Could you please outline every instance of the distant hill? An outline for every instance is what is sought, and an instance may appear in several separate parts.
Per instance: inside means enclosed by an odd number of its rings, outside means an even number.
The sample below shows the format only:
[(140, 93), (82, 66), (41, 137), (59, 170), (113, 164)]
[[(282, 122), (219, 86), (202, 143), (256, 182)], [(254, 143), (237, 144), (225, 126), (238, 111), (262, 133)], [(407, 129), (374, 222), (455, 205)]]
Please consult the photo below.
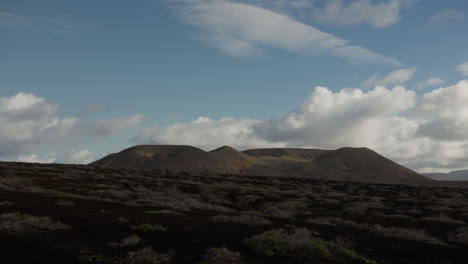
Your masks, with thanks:
[(90, 164), (95, 166), (114, 167), (135, 167), (161, 169), (180, 171), (241, 174), (272, 176), (305, 177), (319, 179), (390, 183), (419, 183), (430, 182), (431, 180), (380, 155), (372, 150), (365, 148), (343, 148), (336, 150), (302, 149), (294, 148), (281, 148), (251, 149), (240, 152), (228, 146), (223, 147), (207, 152), (191, 146), (171, 145), (142, 145), (129, 148), (117, 153), (111, 154)]
[(456, 170), (458, 171), (453, 171), (449, 173), (425, 173), (424, 175), (430, 178), (435, 180), (446, 181), (468, 181), (468, 170)]

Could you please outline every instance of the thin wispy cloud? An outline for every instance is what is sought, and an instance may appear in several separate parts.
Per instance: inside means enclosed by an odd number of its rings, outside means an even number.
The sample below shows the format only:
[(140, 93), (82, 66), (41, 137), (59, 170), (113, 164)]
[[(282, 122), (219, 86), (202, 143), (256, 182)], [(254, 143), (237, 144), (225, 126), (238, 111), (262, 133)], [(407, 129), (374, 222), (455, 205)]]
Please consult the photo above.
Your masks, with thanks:
[(468, 60), (467, 62), (460, 64), (456, 67), (457, 71), (463, 76), (468, 76)]
[(372, 77), (367, 80), (362, 84), (364, 88), (369, 88), (377, 86), (386, 86), (393, 85), (402, 84), (413, 78), (414, 74), (415, 74), (417, 70), (416, 66), (411, 68), (407, 68), (401, 69), (391, 72), (388, 74), (382, 77), (378, 74), (373, 75)]
[(349, 2), (350, 1), (334, 0), (330, 0), (325, 2), (324, 6), (321, 8), (315, 8), (313, 11), (313, 17), (318, 20), (324, 23), (330, 23), (342, 26), (365, 24), (368, 24), (377, 28), (386, 27), (397, 23), (400, 19), (400, 10), (403, 4), (402, 1), (397, 1), (393, 0), (389, 1), (381, 1), (377, 2), (368, 0), (357, 0)]
[(80, 22), (54, 18), (45, 16), (23, 16), (7, 12), (0, 10), (0, 27), (14, 29), (18, 29), (36, 31), (45, 31), (53, 34), (62, 35), (77, 35), (81, 34), (85, 32), (85, 28), (84, 24)]
[(265, 56), (269, 48), (283, 49), (292, 52), (311, 55), (316, 55), (326, 53), (354, 62), (375, 62), (393, 65), (401, 65), (398, 60), (378, 54), (363, 47), (349, 44), (349, 40), (345, 40), (294, 19), (294, 18), (257, 6), (225, 0), (214, 1), (210, 0), (179, 1), (178, 10), (179, 17), (187, 23), (199, 29), (199, 37), (208, 44), (221, 50), (227, 54), (236, 57), (258, 57)]
[(416, 86), (418, 90), (419, 89), (423, 89), (429, 87), (431, 87), (444, 84), (445, 82), (444, 80), (440, 78), (432, 77), (421, 83), (420, 83)]
[(453, 9), (449, 9), (437, 13), (432, 16), (428, 23), (429, 24), (435, 24), (447, 22), (460, 22), (464, 21), (466, 17), (464, 13), (461, 12)]

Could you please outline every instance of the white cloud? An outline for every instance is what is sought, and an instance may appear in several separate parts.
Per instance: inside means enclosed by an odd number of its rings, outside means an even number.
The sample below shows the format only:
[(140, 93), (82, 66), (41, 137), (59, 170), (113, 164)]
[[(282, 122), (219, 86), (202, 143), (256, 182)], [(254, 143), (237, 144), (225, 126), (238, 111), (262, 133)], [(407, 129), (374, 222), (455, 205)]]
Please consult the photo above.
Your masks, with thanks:
[(453, 9), (449, 9), (434, 14), (431, 18), (428, 23), (430, 24), (434, 24), (446, 22), (461, 22), (465, 20), (465, 14), (459, 11)]
[(423, 89), (429, 87), (440, 85), (444, 84), (446, 82), (443, 79), (432, 77), (423, 82), (418, 84), (417, 87), (419, 89)]
[(86, 149), (84, 150), (77, 151), (73, 150), (70, 152), (60, 153), (54, 161), (56, 163), (78, 164), (88, 164), (101, 158), (103, 155), (92, 152)]
[(39, 156), (35, 154), (32, 154), (28, 155), (22, 155), (18, 156), (17, 160), (21, 162), (38, 163), (52, 163), (57, 159), (54, 157), (52, 157), (48, 155), (44, 156)]
[(394, 160), (419, 171), (424, 172), (433, 170), (446, 171), (465, 168), (468, 163), (468, 108), (468, 81), (462, 81), (455, 85), (438, 89), (418, 98), (415, 92), (400, 86), (389, 89), (379, 86), (369, 91), (363, 91), (359, 89), (347, 89), (335, 92), (323, 87), (316, 87), (307, 100), (295, 110), (285, 115), (267, 120), (260, 120), (229, 118), (214, 120), (202, 117), (189, 123), (180, 123), (168, 126), (147, 129), (142, 135), (134, 138), (134, 143), (146, 144), (150, 143), (161, 144), (189, 144), (209, 150), (222, 145), (230, 145), (241, 150), (258, 147), (302, 147), (335, 149), (344, 146), (369, 147)]
[(6, 12), (0, 10), (0, 27), (5, 27), (9, 28), (20, 27), (29, 28), (30, 26), (26, 21), (26, 19), (22, 17)]
[(394, 71), (383, 77), (381, 77), (377, 74), (373, 75), (370, 79), (366, 80), (363, 84), (363, 86), (368, 88), (380, 85), (382, 86), (386, 86), (398, 84), (402, 84), (406, 82), (411, 79), (414, 75), (417, 69), (416, 67), (411, 67), (413, 68), (406, 68)]
[(418, 105), (412, 111), (412, 116), (421, 117), (425, 118), (427, 120), (418, 128), (418, 133), (422, 136), (430, 137), (434, 139), (460, 141), (468, 140), (468, 81), (460, 81), (457, 85), (437, 89), (425, 94), (420, 100)]
[(143, 134), (136, 137), (132, 140), (135, 144), (145, 144), (149, 143), (158, 144), (178, 144), (194, 145), (209, 150), (225, 145), (231, 145), (239, 148), (273, 146), (283, 146), (285, 145), (272, 143), (257, 137), (253, 128), (256, 125), (262, 122), (261, 120), (245, 119), (238, 119), (229, 117), (218, 120), (213, 120), (206, 117), (201, 117), (189, 123), (179, 123), (164, 127), (154, 127), (146, 129)]
[(381, 1), (376, 3), (370, 0), (356, 0), (349, 3), (348, 5), (344, 4), (342, 0), (330, 0), (325, 3), (324, 8), (316, 8), (313, 13), (314, 18), (325, 23), (331, 23), (339, 25), (345, 25), (368, 24), (374, 27), (384, 27), (392, 25), (398, 22), (400, 18), (400, 10), (402, 6), (402, 2), (393, 0), (389, 1)]
[(461, 64), (456, 67), (458, 68), (456, 68), (458, 72), (464, 76), (468, 76), (468, 61), (466, 62)]
[(62, 35), (76, 35), (85, 32), (85, 26), (82, 22), (65, 20), (44, 16), (22, 16), (3, 11), (0, 10), (0, 27), (8, 28), (13, 29), (19, 29), (37, 31), (46, 31), (53, 34)]
[(21, 162), (44, 163), (51, 163), (74, 164), (88, 164), (104, 156), (105, 155), (95, 153), (85, 149), (86, 150), (75, 151), (77, 150), (71, 150), (53, 151), (43, 155), (32, 154), (26, 155), (22, 155), (18, 156), (17, 160)]
[(58, 106), (48, 103), (45, 99), (29, 93), (20, 92), (12, 97), (0, 97), (0, 157), (4, 158), (8, 158), (20, 156), (22, 160), (49, 159), (52, 157), (43, 157), (39, 158), (31, 154), (36, 151), (47, 150), (47, 151), (69, 147), (82, 142), (92, 142), (118, 133), (126, 129), (134, 126), (142, 122), (143, 116), (138, 114), (132, 116), (113, 119), (108, 119), (93, 121), (84, 121), (77, 118), (60, 118), (55, 115)]
[(267, 48), (276, 48), (294, 52), (313, 55), (327, 53), (356, 62), (378, 62), (393, 65), (399, 65), (400, 61), (373, 52), (361, 47), (348, 44), (347, 40), (341, 39), (296, 20), (288, 16), (258, 6), (225, 0), (193, 0), (189, 1), (182, 1), (182, 4), (178, 5), (179, 15), (183, 20), (199, 29), (203, 32), (201, 38), (208, 44), (220, 49), (231, 56), (240, 57), (253, 57), (264, 56)]

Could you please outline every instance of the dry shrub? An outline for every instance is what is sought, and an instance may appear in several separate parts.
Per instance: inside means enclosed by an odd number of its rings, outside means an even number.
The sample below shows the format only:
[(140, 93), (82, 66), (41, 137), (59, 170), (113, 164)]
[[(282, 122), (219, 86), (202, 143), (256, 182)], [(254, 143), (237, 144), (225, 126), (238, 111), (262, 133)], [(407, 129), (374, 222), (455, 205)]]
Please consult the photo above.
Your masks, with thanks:
[(453, 224), (461, 225), (465, 225), (467, 224), (463, 221), (455, 219), (453, 219), (446, 215), (441, 213), (439, 216), (437, 216), (423, 217), (422, 220), (426, 221), (442, 223)]
[(139, 236), (135, 235), (132, 235), (123, 239), (119, 242), (113, 242), (109, 243), (109, 246), (118, 248), (119, 247), (125, 247), (134, 246), (140, 243), (142, 240)]
[(442, 205), (430, 205), (423, 208), (426, 210), (427, 210), (435, 212), (448, 212), (452, 210), (450, 207)]
[(387, 215), (383, 215), (383, 218), (387, 219), (403, 221), (406, 221), (411, 222), (416, 220), (413, 217), (405, 215), (399, 214), (391, 214)]
[(0, 215), (0, 229), (9, 233), (19, 234), (24, 233), (30, 233), (53, 232), (65, 231), (71, 228), (70, 226), (57, 221), (53, 221), (50, 217), (44, 216), (37, 216), (16, 212), (12, 213), (7, 213)]
[(350, 205), (344, 209), (344, 212), (348, 214), (355, 215), (365, 215), (366, 213), (369, 209), (384, 209), (387, 207), (378, 201), (369, 201), (367, 202), (355, 202)]
[(379, 225), (374, 225), (370, 227), (371, 231), (380, 235), (414, 241), (429, 243), (429, 244), (446, 245), (436, 238), (429, 235), (425, 230), (419, 229), (414, 229), (395, 227), (383, 227)]
[(249, 208), (258, 201), (262, 199), (262, 197), (255, 195), (245, 195), (236, 198), (236, 203), (239, 207), (243, 209), (247, 209)]
[(335, 241), (325, 241), (317, 237), (313, 237), (311, 232), (305, 228), (293, 228), (288, 230), (284, 229), (276, 229), (268, 231), (245, 240), (244, 243), (253, 250), (271, 257), (276, 256), (283, 256), (291, 258), (302, 263), (347, 263), (355, 261), (368, 261), (362, 263), (376, 263), (368, 259), (360, 256), (355, 252), (345, 247), (342, 243)]
[(202, 261), (198, 263), (201, 264), (233, 264), (240, 263), (241, 258), (241, 254), (239, 252), (233, 251), (230, 250), (225, 247), (220, 247), (222, 248), (212, 248), (208, 249), (203, 257)]
[(344, 221), (342, 218), (334, 217), (313, 217), (315, 218), (310, 218), (306, 220), (306, 222), (314, 224), (323, 225), (334, 226), (338, 226), (342, 225)]
[(9, 201), (2, 201), (4, 202), (0, 202), (0, 207), (6, 207), (14, 205), (14, 203)]
[(163, 254), (156, 252), (150, 247), (146, 247), (137, 251), (129, 252), (126, 260), (123, 261), (124, 264), (161, 264), (172, 263), (173, 258), (172, 254)]
[(265, 203), (262, 209), (263, 214), (266, 215), (279, 218), (291, 218), (299, 214), (304, 212), (307, 208), (307, 204), (303, 202), (299, 201), (285, 201), (287, 202), (275, 203)]
[(57, 205), (63, 206), (66, 207), (70, 207), (75, 206), (75, 203), (71, 201), (67, 200), (59, 200), (58, 202), (57, 200)]
[(450, 243), (462, 246), (468, 246), (468, 227), (460, 227), (448, 233), (447, 236), (448, 240)]
[(227, 222), (244, 224), (249, 225), (267, 225), (272, 223), (268, 220), (262, 217), (253, 215), (245, 214), (235, 216), (222, 215), (218, 215), (214, 216), (210, 219), (215, 222)]

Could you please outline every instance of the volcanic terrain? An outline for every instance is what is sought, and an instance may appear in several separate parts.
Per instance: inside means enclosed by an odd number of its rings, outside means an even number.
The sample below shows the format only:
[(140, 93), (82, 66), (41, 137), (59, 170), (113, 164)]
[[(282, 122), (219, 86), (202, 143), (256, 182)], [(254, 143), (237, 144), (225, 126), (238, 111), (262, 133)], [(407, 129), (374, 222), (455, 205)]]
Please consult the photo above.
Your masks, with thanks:
[(285, 148), (251, 149), (240, 152), (231, 147), (226, 146), (207, 152), (191, 146), (175, 145), (142, 145), (129, 148), (117, 153), (109, 155), (91, 164), (95, 166), (111, 167), (164, 169), (174, 171), (183, 171), (201, 173), (222, 173), (252, 175), (299, 177), (318, 179), (387, 183), (424, 183), (432, 180), (396, 163), (367, 148), (342, 148), (335, 150)]

